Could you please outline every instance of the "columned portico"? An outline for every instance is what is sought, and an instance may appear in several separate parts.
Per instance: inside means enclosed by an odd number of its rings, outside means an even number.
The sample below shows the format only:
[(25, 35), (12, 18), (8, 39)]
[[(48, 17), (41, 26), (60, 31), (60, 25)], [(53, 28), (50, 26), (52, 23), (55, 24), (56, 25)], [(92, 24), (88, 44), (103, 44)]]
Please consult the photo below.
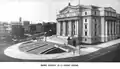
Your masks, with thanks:
[(60, 36), (78, 36), (78, 20), (66, 20), (64, 21), (59, 21), (57, 24), (57, 35)]

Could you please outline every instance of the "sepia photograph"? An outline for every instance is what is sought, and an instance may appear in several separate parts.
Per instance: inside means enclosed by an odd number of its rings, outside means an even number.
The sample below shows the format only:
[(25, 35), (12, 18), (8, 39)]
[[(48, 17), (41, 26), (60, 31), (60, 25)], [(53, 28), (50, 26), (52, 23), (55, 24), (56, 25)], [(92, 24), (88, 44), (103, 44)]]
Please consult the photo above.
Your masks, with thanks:
[(70, 63), (74, 62), (78, 63), (83, 62), (120, 62), (120, 0), (0, 0), (0, 62), (53, 62), (62, 62), (64, 67), (64, 62)]

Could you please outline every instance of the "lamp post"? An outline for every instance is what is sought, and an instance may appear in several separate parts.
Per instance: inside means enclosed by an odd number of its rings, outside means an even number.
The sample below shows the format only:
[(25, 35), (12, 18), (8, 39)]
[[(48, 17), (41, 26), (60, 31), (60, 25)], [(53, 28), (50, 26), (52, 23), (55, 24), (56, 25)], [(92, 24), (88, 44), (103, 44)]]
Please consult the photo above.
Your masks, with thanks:
[(44, 33), (45, 39), (46, 42), (47, 34), (47, 33), (53, 31), (50, 29), (49, 31)]
[(45, 39), (46, 42), (46, 34), (47, 32), (44, 33)]

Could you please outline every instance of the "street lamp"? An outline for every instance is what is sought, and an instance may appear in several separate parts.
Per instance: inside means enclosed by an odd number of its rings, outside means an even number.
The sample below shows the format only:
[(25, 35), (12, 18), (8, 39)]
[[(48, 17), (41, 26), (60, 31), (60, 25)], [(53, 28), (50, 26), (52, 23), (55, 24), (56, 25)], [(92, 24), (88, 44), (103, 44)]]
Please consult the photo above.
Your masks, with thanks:
[(45, 39), (46, 42), (46, 34), (47, 32), (44, 33)]
[(51, 28), (48, 32), (44, 32), (45, 40), (46, 42), (47, 34), (47, 33), (52, 31)]

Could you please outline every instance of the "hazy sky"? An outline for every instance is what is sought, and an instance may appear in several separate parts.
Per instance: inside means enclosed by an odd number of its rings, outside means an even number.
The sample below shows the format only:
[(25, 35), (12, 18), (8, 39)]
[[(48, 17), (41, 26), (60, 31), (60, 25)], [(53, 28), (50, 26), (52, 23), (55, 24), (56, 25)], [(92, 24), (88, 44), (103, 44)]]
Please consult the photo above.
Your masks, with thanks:
[[(0, 0), (0, 21), (18, 21), (18, 18), (21, 17), (24, 19), (22, 20), (28, 20), (34, 22), (52, 21), (56, 21), (56, 15), (58, 12), (58, 11), (62, 9), (66, 6), (67, 6), (69, 1), (71, 1), (72, 6), (73, 5), (77, 5), (78, 4), (78, 0)], [(117, 10), (117, 12), (119, 12), (120, 14), (120, 0), (81, 0), (81, 4), (88, 5), (96, 5), (101, 7), (102, 5), (102, 7), (106, 6), (110, 6)]]

